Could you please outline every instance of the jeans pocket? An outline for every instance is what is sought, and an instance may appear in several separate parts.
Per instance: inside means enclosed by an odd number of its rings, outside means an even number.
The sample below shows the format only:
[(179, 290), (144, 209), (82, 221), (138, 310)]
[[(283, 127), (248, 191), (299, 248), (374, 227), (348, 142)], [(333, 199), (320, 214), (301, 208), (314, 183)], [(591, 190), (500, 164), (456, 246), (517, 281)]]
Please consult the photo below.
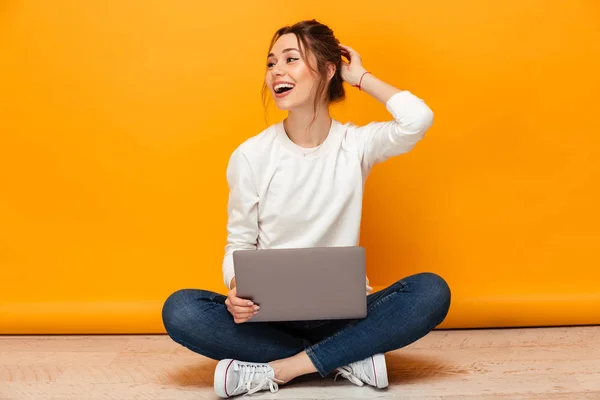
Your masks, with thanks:
[(404, 281), (400, 280), (395, 283), (389, 287), (373, 295), (368, 305), (368, 311), (369, 313), (375, 309), (382, 304), (386, 302), (392, 298), (399, 293), (407, 290), (407, 285)]

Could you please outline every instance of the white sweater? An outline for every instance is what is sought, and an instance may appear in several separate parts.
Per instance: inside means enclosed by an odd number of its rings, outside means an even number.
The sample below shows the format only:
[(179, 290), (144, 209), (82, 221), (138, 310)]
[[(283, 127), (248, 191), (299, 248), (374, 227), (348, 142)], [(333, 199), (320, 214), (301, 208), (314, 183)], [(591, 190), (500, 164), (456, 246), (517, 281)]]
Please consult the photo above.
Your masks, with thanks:
[(229, 187), (227, 242), (222, 268), (224, 282), (228, 289), (234, 276), (233, 251), (241, 249), (286, 248), (339, 246), (358, 246), (360, 227), (364, 184), (372, 167), (378, 163), (411, 150), (433, 123), (433, 113), (423, 101), (406, 90), (392, 96), (385, 106), (394, 119), (386, 122), (373, 122), (363, 126), (333, 120), (329, 134), (319, 148), (303, 149), (291, 141), (285, 132), (282, 121), (269, 127), (261, 133), (246, 140), (231, 155), (227, 170), (227, 179)]

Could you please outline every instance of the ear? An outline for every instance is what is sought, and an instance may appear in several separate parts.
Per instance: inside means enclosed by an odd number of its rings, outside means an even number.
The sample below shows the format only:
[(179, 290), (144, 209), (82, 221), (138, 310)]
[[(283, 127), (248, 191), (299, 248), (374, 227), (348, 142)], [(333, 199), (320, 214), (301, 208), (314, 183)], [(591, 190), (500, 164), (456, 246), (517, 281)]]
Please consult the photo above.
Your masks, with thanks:
[(333, 63), (328, 63), (327, 66), (327, 79), (328, 81), (332, 79), (335, 74), (337, 69), (335, 64)]

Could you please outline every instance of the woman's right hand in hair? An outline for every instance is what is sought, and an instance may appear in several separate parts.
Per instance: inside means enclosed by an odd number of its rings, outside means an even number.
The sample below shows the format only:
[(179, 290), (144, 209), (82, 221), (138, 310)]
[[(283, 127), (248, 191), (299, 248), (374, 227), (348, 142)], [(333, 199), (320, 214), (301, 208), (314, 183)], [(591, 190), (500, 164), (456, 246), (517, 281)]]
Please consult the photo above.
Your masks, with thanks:
[(228, 293), (227, 298), (225, 302), (228, 310), (233, 317), (236, 324), (247, 322), (251, 318), (258, 313), (260, 307), (256, 305), (250, 300), (244, 299), (237, 297), (237, 290), (235, 286), (232, 286), (232, 289)]

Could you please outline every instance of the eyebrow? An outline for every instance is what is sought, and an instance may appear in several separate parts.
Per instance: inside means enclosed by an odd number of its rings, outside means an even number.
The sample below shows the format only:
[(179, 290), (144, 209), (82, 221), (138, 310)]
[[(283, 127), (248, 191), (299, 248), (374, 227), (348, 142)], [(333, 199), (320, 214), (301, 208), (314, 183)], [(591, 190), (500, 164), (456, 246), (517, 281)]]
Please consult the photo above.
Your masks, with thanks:
[[(291, 51), (298, 51), (299, 53), (299, 50), (295, 48), (287, 48), (283, 50), (282, 53), (285, 53)], [(274, 55), (273, 53), (269, 53), (268, 57), (273, 57)]]

